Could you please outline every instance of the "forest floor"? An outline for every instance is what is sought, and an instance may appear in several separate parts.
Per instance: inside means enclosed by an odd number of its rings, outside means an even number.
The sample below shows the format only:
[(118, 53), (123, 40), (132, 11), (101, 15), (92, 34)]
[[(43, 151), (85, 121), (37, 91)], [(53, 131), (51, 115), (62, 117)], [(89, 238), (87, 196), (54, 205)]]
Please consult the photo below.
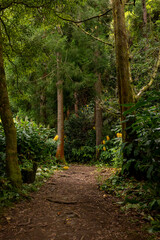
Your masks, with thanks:
[(39, 191), (31, 194), (31, 201), (23, 201), (6, 211), (0, 223), (0, 239), (5, 240), (151, 240), (153, 236), (147, 233), (145, 229), (147, 223), (134, 211), (122, 212), (116, 202), (120, 201), (119, 199), (111, 195), (106, 194), (98, 189), (97, 179), (101, 179), (106, 178), (111, 175), (111, 169), (99, 172), (96, 167), (91, 166), (82, 166), (72, 165), (68, 170), (62, 171), (58, 171), (41, 187)]

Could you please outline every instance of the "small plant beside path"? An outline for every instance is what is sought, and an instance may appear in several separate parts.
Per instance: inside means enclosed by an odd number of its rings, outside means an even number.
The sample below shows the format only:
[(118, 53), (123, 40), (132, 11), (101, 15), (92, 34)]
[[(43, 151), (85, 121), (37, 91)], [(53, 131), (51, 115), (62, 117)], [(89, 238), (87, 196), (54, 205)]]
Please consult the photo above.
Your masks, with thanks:
[[(156, 232), (160, 232), (160, 213), (159, 215), (160, 208), (160, 194), (159, 196), (160, 190), (158, 184), (154, 183), (146, 182), (142, 181), (140, 182), (136, 180), (133, 178), (127, 178), (120, 176), (118, 172), (117, 173), (104, 180), (104, 176), (103, 179), (103, 184), (101, 180), (100, 190), (104, 190), (106, 194), (111, 194), (116, 196), (122, 200), (116, 202), (120, 207), (121, 205), (121, 210), (125, 212), (132, 209), (136, 210), (138, 214), (142, 216), (142, 217), (146, 222), (150, 223), (150, 226), (148, 226), (148, 231), (151, 233)], [(102, 172), (104, 171), (103, 169)]]

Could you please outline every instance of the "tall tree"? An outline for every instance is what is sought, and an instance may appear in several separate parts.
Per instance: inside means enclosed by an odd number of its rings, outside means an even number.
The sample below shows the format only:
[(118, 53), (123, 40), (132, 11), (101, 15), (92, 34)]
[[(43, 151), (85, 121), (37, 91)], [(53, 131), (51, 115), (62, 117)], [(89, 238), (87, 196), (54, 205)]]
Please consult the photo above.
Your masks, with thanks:
[(75, 99), (74, 107), (75, 113), (78, 118), (78, 95), (76, 91), (74, 93), (74, 101)]
[(147, 13), (146, 4), (146, 0), (142, 0), (142, 7), (143, 19), (143, 23), (144, 29), (146, 32), (147, 18)]
[(60, 58), (60, 54), (61, 53), (57, 52), (57, 130), (59, 141), (60, 141), (57, 147), (56, 157), (64, 163), (65, 163), (64, 150), (64, 121), (63, 98), (63, 81), (61, 80), (60, 71), (60, 62), (61, 64)]
[(5, 133), (6, 143), (6, 168), (8, 176), (13, 184), (17, 187), (21, 187), (22, 179), (20, 169), (18, 164), (17, 151), (17, 142), (15, 125), (14, 124), (8, 96), (5, 73), (4, 67), (3, 54), (3, 42), (1, 28), (1, 21), (0, 23), (0, 92), (1, 90), (0, 99), (0, 113)]
[(124, 0), (120, 1), (121, 0), (112, 0), (113, 10), (114, 25), (115, 43), (116, 58), (117, 76), (118, 85), (119, 101), (121, 113), (122, 129), (123, 142), (130, 142), (132, 141), (132, 137), (128, 134), (127, 133), (127, 128), (131, 126), (131, 122), (130, 121), (126, 121), (126, 117), (122, 114), (130, 107), (125, 106), (125, 104), (130, 104), (135, 102), (135, 98), (133, 89), (132, 84), (130, 68), (129, 57), (129, 53), (127, 35), (126, 27), (125, 22), (124, 8), (125, 2)]
[(46, 79), (45, 79), (47, 74), (45, 72), (43, 75), (43, 79), (44, 83), (42, 89), (41, 87), (40, 96), (40, 122), (44, 124), (45, 125), (47, 124), (47, 120), (46, 105), (46, 100), (47, 102), (46, 97), (46, 90), (45, 83)]
[[(153, 69), (153, 73), (150, 79), (149, 83), (142, 87), (138, 94), (135, 94), (134, 89), (132, 82), (130, 69), (129, 54), (128, 43), (126, 31), (125, 20), (125, 16), (124, 11), (125, 1), (116, 0), (112, 0), (114, 24), (115, 42), (116, 59), (117, 75), (118, 84), (119, 98), (120, 108), (121, 112), (122, 130), (122, 139), (125, 144), (124, 151), (124, 159), (127, 160), (132, 159), (134, 155), (135, 146), (138, 143), (135, 141), (136, 137), (135, 133), (130, 129), (135, 120), (136, 115), (132, 115), (135, 117), (130, 118), (126, 118), (124, 112), (130, 108), (130, 104), (134, 104), (142, 95), (152, 84), (156, 76), (156, 74), (160, 65), (160, 51), (159, 51), (157, 60)], [(132, 162), (127, 169), (127, 174), (134, 175), (132, 176), (137, 176), (137, 170), (135, 166), (136, 162)], [(126, 146), (131, 143), (132, 149), (129, 151), (125, 151), (127, 150)], [(124, 161), (124, 165), (125, 163), (127, 161)]]

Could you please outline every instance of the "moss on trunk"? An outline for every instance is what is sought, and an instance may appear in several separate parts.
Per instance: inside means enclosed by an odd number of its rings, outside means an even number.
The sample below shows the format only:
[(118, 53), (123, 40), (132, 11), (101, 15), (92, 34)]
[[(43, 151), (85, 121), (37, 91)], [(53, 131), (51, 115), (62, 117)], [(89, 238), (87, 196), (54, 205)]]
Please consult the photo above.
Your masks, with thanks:
[[(137, 143), (134, 141), (136, 138), (136, 133), (132, 131), (131, 125), (135, 122), (135, 116), (132, 112), (133, 117), (127, 119), (123, 113), (130, 108), (129, 104), (134, 104), (136, 98), (133, 87), (132, 82), (130, 68), (129, 55), (128, 42), (125, 23), (125, 17), (124, 10), (125, 0), (119, 1), (121, 0), (112, 0), (113, 6), (114, 27), (115, 39), (116, 62), (117, 72), (118, 89), (119, 95), (119, 100), (121, 113), (122, 129), (123, 142), (125, 143), (125, 147), (123, 149), (124, 163), (123, 161), (124, 173), (131, 176), (131, 175), (136, 177), (139, 173), (137, 172), (136, 165), (136, 161), (134, 161), (125, 169), (125, 165), (129, 160), (134, 158), (134, 150)], [(133, 147), (128, 152), (127, 149), (128, 145)]]
[(6, 144), (6, 168), (7, 174), (11, 181), (14, 186), (19, 187), (21, 186), (22, 181), (21, 174), (18, 163), (17, 154), (17, 141), (15, 125), (14, 124), (12, 114), (10, 107), (7, 89), (6, 82), (4, 66), (3, 57), (3, 46), (1, 28), (1, 24), (0, 27), (0, 92), (1, 90), (0, 97), (0, 114), (2, 121), (2, 123), (4, 128)]
[(113, 6), (114, 27), (115, 39), (116, 62), (117, 72), (118, 89), (119, 95), (119, 99), (121, 114), (122, 126), (122, 130), (123, 142), (130, 142), (132, 141), (132, 137), (131, 135), (127, 133), (127, 129), (133, 124), (132, 120), (130, 121), (125, 121), (127, 117), (123, 115), (124, 112), (130, 108), (128, 106), (124, 106), (124, 104), (128, 104), (133, 103), (135, 102), (135, 98), (131, 79), (130, 67), (129, 58), (128, 42), (127, 37), (125, 22), (124, 7), (125, 1), (116, 0), (112, 0)]

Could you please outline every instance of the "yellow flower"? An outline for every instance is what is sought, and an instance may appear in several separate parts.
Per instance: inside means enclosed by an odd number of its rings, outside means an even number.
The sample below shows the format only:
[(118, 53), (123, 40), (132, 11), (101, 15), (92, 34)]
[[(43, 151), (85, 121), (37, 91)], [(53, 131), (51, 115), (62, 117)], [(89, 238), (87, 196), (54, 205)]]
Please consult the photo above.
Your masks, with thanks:
[(106, 136), (107, 141), (111, 140), (110, 139), (110, 137), (108, 136)]
[(103, 151), (106, 151), (106, 147), (103, 147)]
[(57, 134), (54, 138), (55, 142), (56, 141), (58, 140), (58, 136)]
[(105, 140), (103, 140), (102, 143), (105, 144)]
[(70, 168), (68, 166), (64, 166), (63, 168), (64, 170), (68, 170)]
[(87, 107), (88, 109), (88, 105), (86, 105)]
[(95, 126), (93, 128), (95, 131)]
[(117, 133), (116, 136), (117, 134), (117, 138), (122, 138), (122, 133)]

